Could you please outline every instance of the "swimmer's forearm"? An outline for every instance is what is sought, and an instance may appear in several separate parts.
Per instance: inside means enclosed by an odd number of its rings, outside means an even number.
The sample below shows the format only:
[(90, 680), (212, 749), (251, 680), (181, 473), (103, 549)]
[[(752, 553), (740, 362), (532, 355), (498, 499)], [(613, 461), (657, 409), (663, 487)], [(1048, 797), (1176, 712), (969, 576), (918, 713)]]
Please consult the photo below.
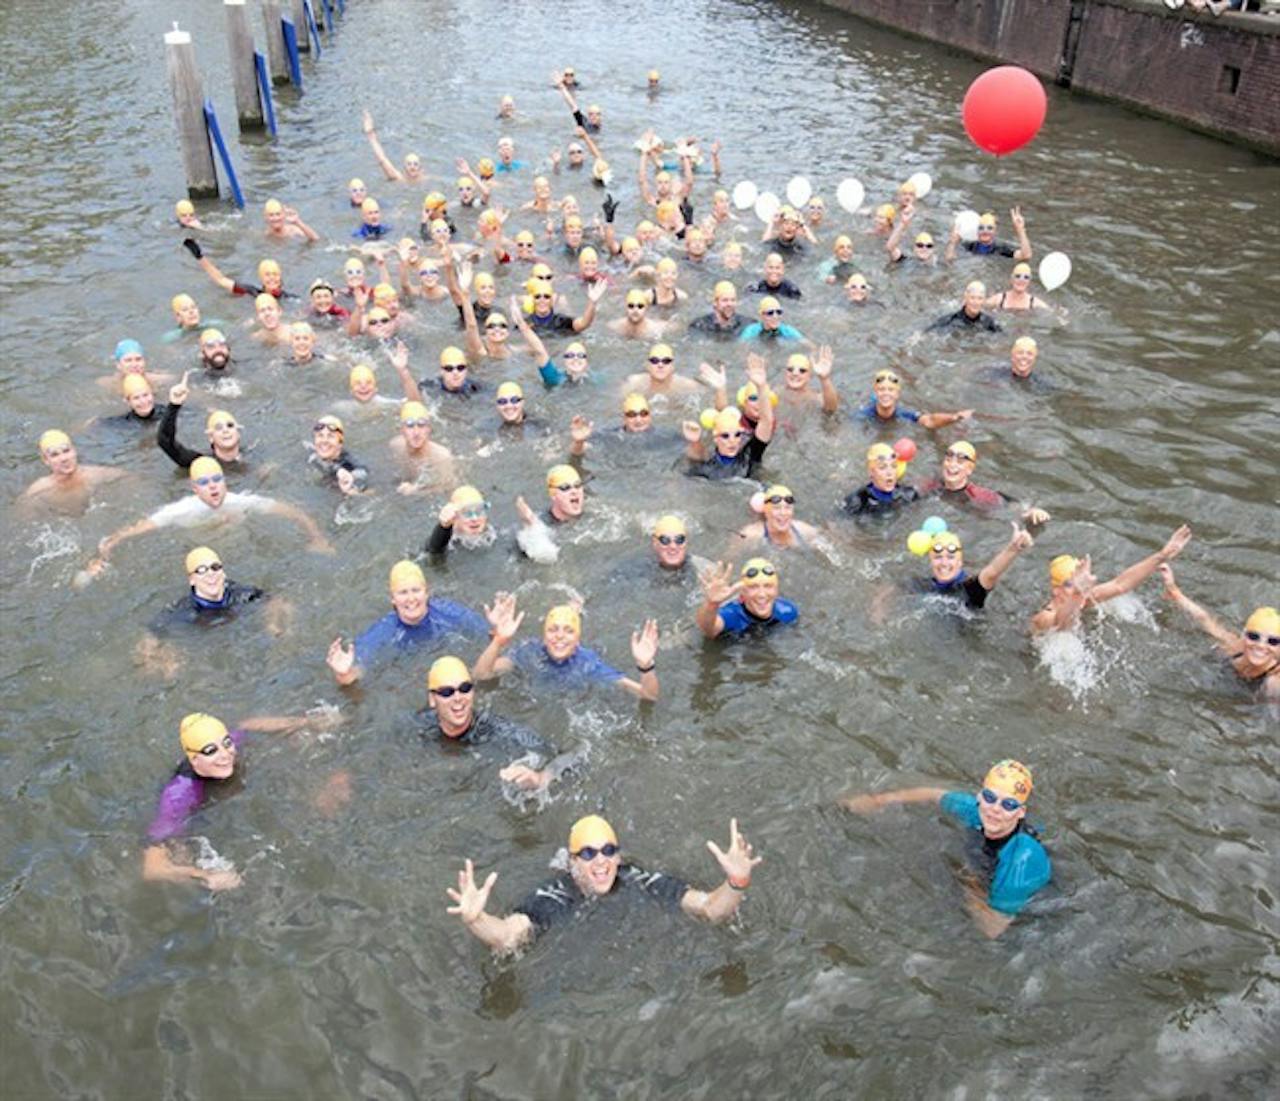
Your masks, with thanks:
[(308, 720), (305, 716), (255, 716), (240, 720), (235, 724), (237, 728), (252, 732), (289, 734), (301, 729), (305, 726)]
[(888, 806), (904, 804), (933, 803), (939, 802), (945, 793), (945, 789), (933, 787), (918, 787), (861, 795), (847, 794), (839, 799), (841, 805), (854, 810), (853, 804), (856, 800), (861, 807), (868, 809), (880, 809)]
[(512, 914), (504, 918), (499, 918), (482, 911), (473, 921), (464, 923), (469, 932), (496, 952), (509, 952), (521, 946), (529, 937), (532, 931), (532, 921), (524, 914)]
[(822, 405), (823, 412), (829, 414), (837, 411), (839, 402), (838, 392), (829, 376), (821, 379)]
[(202, 882), (205, 878), (205, 871), (193, 865), (176, 863), (172, 858), (166, 846), (162, 844), (149, 845), (144, 851), (142, 875), (144, 880), (154, 882), (184, 883), (193, 881)]
[(687, 914), (713, 924), (720, 924), (732, 918), (736, 913), (744, 896), (746, 888), (734, 889), (727, 879), (712, 891), (705, 892), (694, 889), (687, 890), (680, 900), (681, 909)]
[(1212, 613), (1187, 596), (1177, 587), (1166, 591), (1193, 622), (1225, 648), (1233, 651), (1238, 641), (1238, 637), (1220, 623)]

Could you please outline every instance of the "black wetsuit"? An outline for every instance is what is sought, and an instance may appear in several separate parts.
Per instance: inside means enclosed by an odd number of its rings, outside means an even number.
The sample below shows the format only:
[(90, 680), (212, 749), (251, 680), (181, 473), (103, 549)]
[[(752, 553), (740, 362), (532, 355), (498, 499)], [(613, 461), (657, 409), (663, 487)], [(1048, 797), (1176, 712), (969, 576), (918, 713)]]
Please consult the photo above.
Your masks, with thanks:
[(752, 478), (761, 464), (768, 442), (752, 436), (732, 459), (721, 456), (718, 452), (706, 460), (698, 462), (690, 462), (686, 470), (687, 476), (716, 480), (735, 478)]
[(999, 332), (1004, 329), (997, 321), (984, 311), (980, 311), (977, 316), (971, 316), (962, 308), (953, 313), (938, 319), (929, 325), (925, 331), (950, 331), (956, 329), (978, 329), (989, 332)]
[(752, 293), (792, 299), (800, 299), (802, 295), (801, 289), (788, 279), (784, 278), (775, 285), (769, 284), (766, 280), (762, 279), (748, 285), (745, 289), (745, 293)]
[[(514, 908), (513, 912), (523, 914), (529, 918), (536, 934), (541, 934), (554, 924), (567, 920), (589, 901), (578, 887), (571, 874), (566, 872), (539, 887)], [(633, 865), (620, 864), (611, 892), (596, 901), (621, 897), (645, 896), (672, 912), (679, 910), (681, 900), (689, 888), (684, 881), (659, 873), (651, 873)]]
[(207, 601), (197, 596), (193, 587), (187, 595), (167, 607), (152, 620), (148, 628), (155, 634), (162, 634), (175, 627), (187, 625), (211, 626), (234, 620), (237, 615), (236, 609), (244, 605), (262, 600), (268, 595), (256, 586), (242, 585), (229, 579), (225, 582), (223, 599), (216, 603)]
[(931, 593), (957, 599), (971, 609), (976, 610), (983, 608), (990, 591), (983, 585), (977, 576), (967, 576), (963, 571), (951, 582), (944, 585), (931, 578), (916, 578), (916, 589), (922, 593)]
[(916, 501), (919, 495), (915, 488), (909, 485), (898, 484), (891, 493), (886, 493), (875, 488), (872, 484), (868, 483), (848, 495), (843, 504), (844, 511), (853, 514), (888, 513), (907, 503)]

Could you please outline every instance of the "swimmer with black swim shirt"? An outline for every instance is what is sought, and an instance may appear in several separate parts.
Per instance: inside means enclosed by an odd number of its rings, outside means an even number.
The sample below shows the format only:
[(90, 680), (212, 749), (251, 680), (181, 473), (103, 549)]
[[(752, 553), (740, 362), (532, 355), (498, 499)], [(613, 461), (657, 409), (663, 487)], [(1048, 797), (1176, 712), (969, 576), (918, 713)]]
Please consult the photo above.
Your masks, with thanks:
[(912, 485), (900, 484), (901, 470), (905, 470), (905, 463), (900, 461), (890, 444), (876, 443), (867, 450), (866, 457), (869, 479), (868, 483), (846, 496), (843, 505), (844, 511), (851, 514), (885, 514), (895, 511), (902, 505), (916, 501), (920, 495)]
[(458, 917), (470, 933), (499, 955), (512, 952), (555, 925), (608, 897), (644, 896), (671, 911), (678, 909), (689, 916), (720, 925), (735, 916), (756, 866), (762, 862), (731, 819), (729, 848), (723, 851), (711, 840), (706, 845), (727, 877), (721, 885), (706, 893), (670, 876), (645, 870), (623, 861), (617, 835), (608, 821), (592, 814), (575, 822), (568, 837), (569, 870), (535, 890), (507, 916), (499, 919), (485, 910), (498, 873), (492, 871), (482, 884), (476, 884), (473, 862), (468, 858), (458, 876), (458, 887), (446, 890), (453, 903), (446, 912)]
[(983, 309), (987, 297), (985, 284), (975, 280), (965, 286), (961, 307), (957, 310), (936, 320), (925, 328), (925, 332), (939, 332), (957, 330), (980, 330), (988, 332), (1003, 332), (1003, 326), (987, 313)]
[(179, 467), (187, 469), (201, 456), (211, 456), (225, 467), (234, 466), (237, 470), (243, 469), (244, 461), (241, 445), (241, 429), (234, 415), (226, 410), (214, 410), (207, 415), (205, 431), (209, 446), (208, 451), (199, 451), (179, 443), (176, 436), (178, 419), (189, 395), (188, 379), (190, 372), (185, 372), (181, 381), (170, 389), (166, 408), (157, 435), (157, 445)]
[[(997, 508), (1015, 502), (998, 491), (974, 484), (971, 479), (978, 457), (976, 449), (968, 440), (958, 440), (948, 446), (944, 454), (940, 477), (926, 480), (917, 487), (920, 497), (935, 496), (967, 502), (982, 508)], [(1030, 505), (1019, 508), (1022, 520), (1029, 525), (1042, 525), (1050, 521), (1050, 514), (1046, 510)]]
[(767, 559), (757, 557), (748, 560), (744, 565), (736, 582), (732, 582), (733, 567), (730, 563), (720, 562), (700, 578), (705, 597), (696, 614), (697, 625), (707, 639), (714, 639), (726, 632), (737, 635), (745, 634), (755, 628), (766, 628), (794, 623), (798, 618), (798, 610), (794, 604), (779, 595), (779, 576), (776, 567)]
[(1252, 612), (1239, 632), (1233, 632), (1218, 621), (1212, 614), (1183, 593), (1176, 583), (1171, 566), (1165, 563), (1158, 567), (1164, 586), (1165, 597), (1177, 604), (1207, 635), (1214, 639), (1220, 652), (1226, 655), (1238, 677), (1247, 683), (1258, 684), (1263, 696), (1273, 700), (1280, 699), (1280, 611), (1270, 606), (1259, 607)]
[(462, 485), (454, 489), (447, 502), (440, 510), (434, 527), (426, 542), (425, 549), (427, 554), (437, 556), (445, 554), (456, 538), (458, 543), (468, 549), (491, 545), (496, 536), (489, 522), (490, 504), (479, 490), (470, 485)]
[(962, 244), (967, 251), (976, 255), (993, 255), (1028, 262), (1033, 258), (1033, 251), (1026, 229), (1024, 217), (1019, 206), (1010, 209), (1010, 217), (1018, 239), (1017, 247), (996, 239), (997, 219), (994, 212), (988, 211), (980, 215), (975, 241), (961, 242), (958, 223), (954, 221), (944, 258), (949, 262), (955, 259), (956, 249)]
[(368, 483), (368, 470), (345, 448), (345, 427), (341, 419), (331, 414), (318, 417), (312, 428), (312, 438), (307, 461), (308, 465), (321, 471), (327, 479), (331, 480), (344, 495), (354, 495), (364, 490)]
[(1014, 523), (1011, 540), (976, 574), (968, 575), (964, 568), (963, 547), (959, 536), (949, 530), (931, 534), (928, 553), (931, 577), (917, 579), (919, 592), (959, 599), (968, 609), (977, 610), (983, 608), (988, 597), (1017, 556), (1034, 545), (1034, 541), (1028, 532)]
[(839, 805), (856, 814), (869, 815), (889, 806), (904, 804), (935, 804), (967, 828), (974, 843), (966, 871), (959, 877), (965, 894), (964, 905), (979, 931), (990, 940), (1000, 936), (1052, 877), (1051, 862), (1035, 830), (1026, 823), (1027, 803), (1034, 787), (1030, 770), (1018, 761), (1004, 760), (991, 766), (977, 794), (932, 787), (920, 787), (870, 794), (846, 794), (838, 800)]
[(661, 690), (655, 667), (659, 634), (656, 620), (648, 619), (631, 636), (631, 652), (640, 679), (628, 677), (605, 661), (595, 650), (581, 645), (581, 616), (577, 605), (559, 605), (550, 609), (545, 617), (541, 639), (526, 639), (505, 656), (503, 651), (515, 637), (526, 613), (518, 612), (514, 594), (498, 593), (492, 606), (485, 606), (485, 615), (489, 624), (490, 642), (474, 663), (473, 670), (478, 680), (485, 681), (498, 678), (518, 668), (530, 676), (568, 688), (580, 688), (595, 684), (615, 684), (642, 700), (657, 701)]
[(732, 283), (726, 280), (716, 282), (712, 292), (712, 311), (694, 320), (689, 326), (690, 331), (723, 338), (736, 337), (748, 322), (737, 310), (738, 302), (736, 289)]

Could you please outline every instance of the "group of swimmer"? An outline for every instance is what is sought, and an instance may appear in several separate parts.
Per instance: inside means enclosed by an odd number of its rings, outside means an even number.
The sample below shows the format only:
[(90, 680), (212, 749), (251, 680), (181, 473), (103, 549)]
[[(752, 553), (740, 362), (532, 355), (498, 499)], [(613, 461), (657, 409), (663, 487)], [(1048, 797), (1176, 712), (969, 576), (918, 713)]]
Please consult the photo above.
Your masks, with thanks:
[[(1000, 241), (995, 213), (982, 214), (972, 242), (953, 225), (941, 258), (912, 184), (834, 237), (811, 285), (787, 270), (823, 248), (833, 219), (818, 196), (799, 209), (786, 205), (754, 235), (719, 184), (721, 147), (684, 136), (668, 147), (651, 130), (640, 136), (634, 190), (625, 196), (602, 149), (609, 127), (598, 103), (580, 107), (577, 74), (566, 68), (551, 79), (574, 119), (565, 151), (551, 150), (539, 175), (503, 134), (492, 157), (456, 158), (456, 199), (450, 202), (418, 153), (391, 160), (368, 111), (361, 125), (389, 192), (424, 192), (417, 236), (397, 235), (363, 179), (350, 179), (344, 199), (356, 223), (343, 228), (357, 243), (336, 280), (318, 273), (300, 296), (286, 290), (282, 265), (264, 258), (253, 284), (225, 276), (198, 236), (207, 230), (189, 200), (174, 209), (188, 263), (234, 299), (253, 299), (252, 340), (276, 350), (291, 370), (336, 362), (332, 350), (357, 348), (345, 395), (313, 420), (307, 466), (345, 498), (377, 491), (378, 477), (346, 447), (346, 415), (387, 409), (399, 427), (387, 443), (398, 495), (444, 498), (424, 530), (422, 555), (389, 567), (389, 610), (348, 642), (335, 636), (324, 659), (336, 684), (350, 687), (396, 651), (432, 652), (420, 725), (428, 739), (494, 760), (504, 785), (539, 793), (581, 768), (581, 753), (563, 752), (534, 729), (476, 707), (481, 685), (518, 671), (537, 684), (614, 685), (644, 702), (660, 700), (658, 622), (647, 618), (630, 636), (631, 676), (583, 643), (581, 602), (559, 603), (544, 614), (540, 638), (517, 639), (525, 614), (512, 593), (498, 592), (480, 609), (433, 594), (425, 568), (454, 553), (480, 553), (497, 542), (489, 496), (457, 472), (469, 461), (433, 437), (437, 412), (445, 402), (468, 402), (516, 447), (544, 432), (512, 367), (526, 356), (547, 393), (597, 378), (588, 342), (597, 323), (648, 352), (617, 391), (617, 424), (603, 432), (581, 414), (570, 418), (565, 454), (545, 472), (545, 506), (515, 498), (518, 550), (534, 564), (556, 561), (556, 533), (581, 522), (588, 509), (586, 456), (594, 444), (632, 448), (657, 470), (679, 460), (687, 477), (753, 484), (752, 517), (739, 531), (740, 545), (756, 551), (739, 566), (713, 553), (694, 620), (704, 638), (753, 637), (800, 622), (801, 610), (782, 594), (780, 561), (796, 549), (826, 554), (839, 529), (798, 519), (796, 494), (779, 479), (758, 480), (779, 431), (842, 411), (877, 434), (914, 424), (930, 432), (970, 423), (973, 409), (919, 412), (901, 405), (902, 376), (889, 366), (853, 383), (866, 397), (847, 404), (835, 384), (836, 353), (784, 319), (794, 303), (827, 296), (874, 328), (879, 297), (854, 257), (883, 252), (888, 272), (955, 264), (1009, 269), (1007, 289), (989, 294), (985, 280), (967, 279), (959, 306), (922, 329), (986, 341), (1010, 314), (1064, 316), (1031, 290), (1033, 248), (1021, 208), (1009, 211), (1016, 242)], [(289, 520), (318, 555), (335, 551), (316, 520), (291, 502), (231, 487), (256, 467), (240, 417), (225, 407), (207, 411), (202, 439), (178, 434), (195, 375), (212, 391), (235, 370), (238, 323), (208, 320), (189, 292), (173, 296), (171, 343), (192, 348), (183, 373), (154, 371), (137, 339), (120, 339), (108, 378), (126, 412), (105, 419), (126, 431), (154, 430), (157, 447), (187, 474), (190, 493), (106, 534), (76, 582), (83, 587), (105, 577), (123, 543), (165, 528), (200, 529), (264, 514)], [(706, 842), (725, 879), (709, 891), (626, 861), (614, 826), (593, 813), (570, 829), (566, 869), (499, 918), (488, 909), (496, 872), (479, 881), (469, 859), (450, 890), (448, 912), (494, 951), (510, 951), (602, 896), (636, 892), (668, 908), (715, 923), (733, 918), (761, 860), (732, 819), (726, 848)], [(977, 570), (966, 568), (963, 539), (938, 520), (913, 533), (911, 547), (929, 562), (919, 590), (975, 613), (1051, 518), (1046, 510), (971, 481), (980, 455), (969, 439), (948, 442), (937, 475), (915, 485), (903, 479), (916, 445), (907, 438), (866, 447), (866, 481), (846, 494), (841, 513), (872, 524), (938, 499), (981, 512), (1011, 510), (1009, 541)], [(840, 806), (863, 815), (897, 804), (937, 804), (977, 842), (969, 873), (963, 878), (964, 904), (981, 933), (997, 937), (1051, 879), (1050, 857), (1026, 817), (1034, 779), (1026, 764), (1007, 759), (991, 765), (974, 792), (925, 787), (841, 796)], [(1157, 550), (1100, 583), (1088, 555), (1059, 554), (1048, 563), (1049, 599), (1028, 621), (1033, 633), (1076, 629), (1084, 612), (1161, 575), (1166, 593), (1223, 651), (1238, 676), (1280, 699), (1280, 611), (1258, 607), (1236, 632), (1179, 590), (1171, 564), (1192, 537), (1183, 525)], [(181, 840), (214, 787), (232, 777), (247, 737), (315, 727), (317, 716), (255, 716), (231, 724), (197, 711), (177, 724), (183, 760), (163, 790), (143, 854), (145, 878), (225, 889), (240, 885), (240, 873), (184, 857)], [(216, 624), (259, 605), (271, 632), (287, 631), (293, 608), (278, 595), (230, 578), (221, 554), (204, 542), (185, 550), (186, 593), (154, 619), (134, 653), (153, 672), (175, 668), (183, 624)], [(131, 475), (119, 467), (81, 463), (69, 432), (51, 427), (37, 442), (47, 473), (25, 491), (27, 501), (83, 510), (97, 488)], [(691, 530), (675, 509), (650, 525), (651, 568), (669, 576), (690, 572)], [(262, 237), (304, 248), (324, 238), (296, 209), (274, 198), (263, 206)], [(438, 370), (415, 380), (407, 340), (458, 326), (438, 356)], [(691, 375), (676, 370), (688, 346), (741, 350), (743, 375), (736, 389), (725, 363), (709, 358)], [(1013, 341), (1006, 376), (1013, 386), (1030, 383), (1040, 348), (1025, 334)], [(708, 312), (693, 316), (681, 275), (714, 272)], [(588, 221), (577, 198), (555, 191), (566, 179), (592, 193), (601, 213)], [(625, 203), (645, 214), (620, 240), (615, 220)], [(384, 360), (397, 379), (392, 395), (382, 393), (374, 364)], [(496, 114), (504, 127), (520, 118), (513, 97), (503, 96)], [(764, 253), (758, 280), (746, 274), (752, 235)], [(341, 802), (349, 780), (337, 772), (324, 797)], [(759, 298), (754, 315), (739, 313), (740, 294)], [(644, 93), (659, 96), (661, 75), (648, 72)], [(664, 434), (661, 414), (685, 410)], [(499, 284), (515, 284), (503, 308)]]

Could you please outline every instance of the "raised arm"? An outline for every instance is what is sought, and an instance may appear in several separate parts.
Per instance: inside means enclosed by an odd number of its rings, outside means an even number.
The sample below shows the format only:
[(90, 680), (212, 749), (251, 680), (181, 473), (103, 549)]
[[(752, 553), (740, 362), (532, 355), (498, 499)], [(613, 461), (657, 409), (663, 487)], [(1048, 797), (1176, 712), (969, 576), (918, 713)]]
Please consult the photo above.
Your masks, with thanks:
[(178, 417), (189, 393), (188, 382), (189, 371), (184, 373), (180, 382), (171, 387), (168, 396), (168, 403), (157, 431), (157, 445), (175, 464), (185, 470), (202, 454), (177, 442), (176, 433)]
[(896, 221), (890, 234), (884, 246), (892, 261), (896, 262), (902, 259), (904, 255), (900, 247), (901, 241), (913, 217), (913, 209), (907, 208), (901, 212), (900, 218)]
[(196, 260), (201, 268), (215, 284), (228, 293), (235, 293), (235, 281), (224, 275), (204, 253), (198, 242), (193, 238), (185, 238), (182, 243)]
[(485, 912), (491, 889), (496, 881), (497, 873), (492, 871), (481, 886), (476, 885), (472, 860), (467, 859), (459, 872), (457, 889), (448, 888), (447, 893), (456, 905), (448, 907), (446, 912), (459, 917), (469, 932), (495, 952), (502, 953), (512, 952), (533, 936), (533, 924), (526, 915), (517, 913), (500, 918)]
[(758, 387), (760, 416), (754, 432), (755, 437), (764, 443), (768, 443), (772, 438), (775, 422), (773, 403), (773, 394), (768, 383), (765, 358), (754, 353), (749, 353), (747, 357), (747, 372), (749, 379)]
[(472, 665), (472, 672), (477, 680), (484, 681), (495, 679), (514, 668), (510, 659), (501, 655), (503, 650), (510, 642), (518, 631), (524, 617), (524, 611), (517, 612), (515, 595), (500, 592), (495, 595), (493, 606), (485, 605), (483, 610), (491, 628), (491, 636), (489, 644)]
[(839, 797), (837, 801), (841, 807), (857, 814), (868, 815), (886, 807), (900, 804), (939, 803), (946, 789), (931, 787), (917, 787), (884, 792), (859, 794), (847, 793)]
[(736, 818), (730, 822), (730, 846), (723, 851), (712, 841), (708, 840), (707, 847), (725, 874), (725, 881), (709, 893), (692, 888), (687, 890), (680, 900), (681, 909), (688, 915), (713, 923), (721, 923), (728, 920), (737, 912), (745, 892), (749, 888), (753, 871), (763, 858), (754, 855), (752, 847), (738, 830)]
[(706, 638), (713, 639), (723, 632), (725, 625), (723, 619), (719, 615), (719, 607), (733, 597), (742, 587), (741, 581), (735, 582), (731, 580), (733, 567), (731, 563), (721, 562), (700, 577), (700, 581), (704, 594), (704, 599), (695, 616), (696, 623)]
[(290, 520), (302, 529), (309, 538), (308, 549), (322, 553), (333, 553), (334, 549), (325, 537), (314, 520), (298, 507), (283, 501), (273, 500), (269, 511)]
[(978, 574), (978, 579), (983, 588), (989, 591), (995, 588), (1000, 578), (1022, 551), (1034, 545), (1034, 541), (1029, 533), (1014, 523), (1012, 536), (1008, 544), (997, 553)]
[(1127, 568), (1111, 580), (1094, 586), (1090, 594), (1091, 601), (1097, 604), (1131, 591), (1155, 572), (1161, 564), (1167, 563), (1179, 554), (1191, 537), (1191, 529), (1186, 525), (1182, 525), (1171, 536), (1162, 549)]
[(833, 365), (833, 352), (830, 346), (825, 345), (820, 347), (811, 360), (813, 372), (820, 382), (823, 412), (829, 414), (837, 412), (839, 403), (839, 396), (831, 377)]
[(380, 141), (370, 112), (366, 108), (362, 113), (362, 127), (377, 161), (387, 179), (393, 181), (402, 182), (404, 178), (402, 174), (387, 156)]
[(119, 544), (129, 539), (157, 530), (157, 525), (149, 518), (144, 518), (135, 523), (116, 530), (102, 539), (98, 547), (98, 556), (91, 560), (86, 568), (90, 576), (95, 577), (99, 576), (107, 565), (110, 554)]
[(934, 429), (948, 426), (962, 421), (966, 421), (972, 417), (974, 410), (968, 409), (952, 412), (920, 413), (918, 422), (923, 428)]
[(641, 629), (633, 632), (631, 639), (631, 651), (640, 677), (638, 681), (632, 678), (624, 677), (618, 682), (623, 688), (640, 698), (651, 702), (659, 699), (660, 687), (656, 671), (656, 656), (659, 634), (656, 620), (650, 619), (645, 621)]
[(298, 211), (291, 207), (285, 207), (284, 212), (286, 224), (297, 228), (310, 244), (320, 241), (320, 234), (303, 221)]
[(582, 315), (574, 319), (572, 325), (574, 333), (580, 333), (586, 330), (594, 322), (598, 302), (604, 297), (608, 289), (607, 283), (602, 279), (589, 285), (587, 289), (587, 306)]
[(400, 381), (405, 401), (422, 402), (422, 397), (418, 385), (409, 370), (409, 354), (406, 345), (401, 341), (397, 340), (394, 345), (387, 348), (387, 356), (396, 371)]
[(1025, 224), (1025, 220), (1018, 205), (1010, 209), (1010, 218), (1018, 240), (1018, 247), (1015, 252), (1014, 257), (1015, 261), (1031, 261), (1033, 252)]
[(1222, 651), (1230, 656), (1234, 656), (1239, 647), (1239, 638), (1237, 634), (1229, 630), (1208, 611), (1183, 593), (1176, 583), (1172, 567), (1165, 562), (1157, 567), (1163, 581), (1165, 597), (1179, 606), (1198, 627), (1211, 636)]

